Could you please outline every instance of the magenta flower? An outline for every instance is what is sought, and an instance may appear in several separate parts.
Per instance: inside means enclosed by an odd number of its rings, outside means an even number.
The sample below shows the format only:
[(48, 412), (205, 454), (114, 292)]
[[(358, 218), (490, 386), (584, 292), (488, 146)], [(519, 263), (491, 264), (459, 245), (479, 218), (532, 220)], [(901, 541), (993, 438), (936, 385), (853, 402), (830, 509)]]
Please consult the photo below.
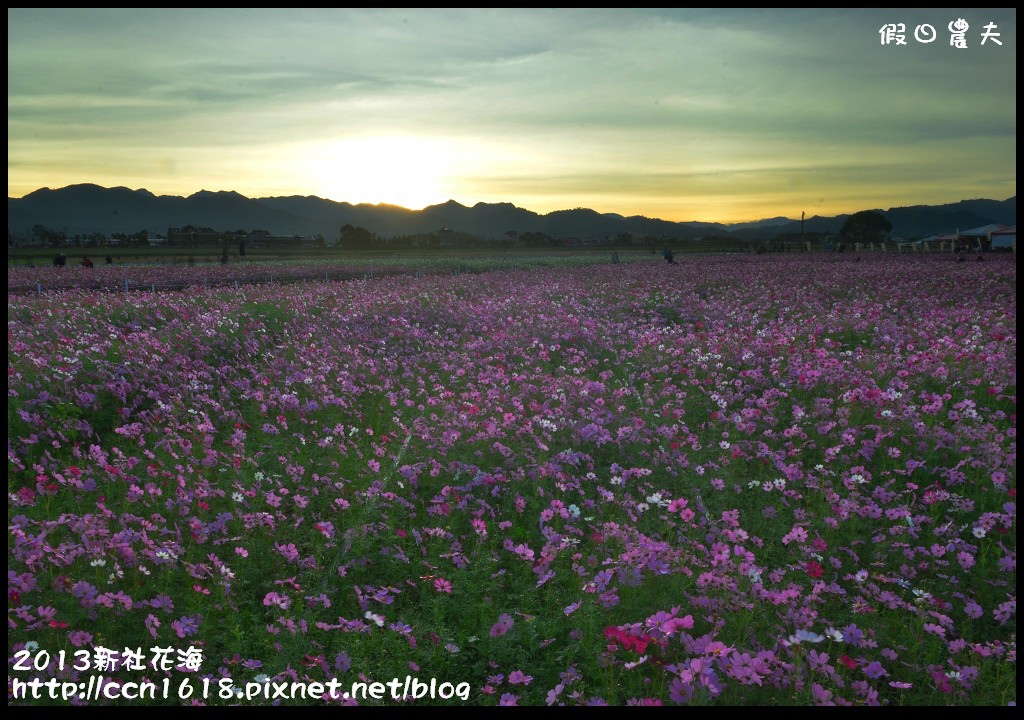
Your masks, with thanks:
[(824, 567), (819, 563), (815, 561), (807, 561), (805, 565), (805, 570), (807, 575), (812, 578), (819, 578), (823, 576), (824, 572)]
[(444, 593), (452, 593), (452, 584), (447, 580), (443, 578), (436, 578), (433, 584), (434, 588), (437, 592)]

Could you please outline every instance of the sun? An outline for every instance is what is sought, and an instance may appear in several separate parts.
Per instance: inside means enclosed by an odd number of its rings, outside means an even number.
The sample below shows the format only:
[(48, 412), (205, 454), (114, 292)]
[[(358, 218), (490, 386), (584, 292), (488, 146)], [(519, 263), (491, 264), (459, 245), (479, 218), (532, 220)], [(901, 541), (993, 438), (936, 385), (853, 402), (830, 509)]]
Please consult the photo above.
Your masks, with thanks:
[(310, 147), (311, 156), (306, 162), (320, 195), (339, 202), (393, 204), (415, 210), (446, 201), (449, 197), (448, 169), (452, 158), (452, 151), (443, 141), (409, 136), (374, 136), (329, 141)]

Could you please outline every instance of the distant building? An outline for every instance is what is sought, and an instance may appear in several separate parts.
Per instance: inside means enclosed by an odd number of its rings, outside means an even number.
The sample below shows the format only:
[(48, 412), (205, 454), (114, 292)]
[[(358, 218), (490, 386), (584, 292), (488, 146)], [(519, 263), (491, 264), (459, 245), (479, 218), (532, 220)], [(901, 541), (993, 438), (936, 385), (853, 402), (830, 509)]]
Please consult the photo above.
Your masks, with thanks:
[(214, 246), (220, 243), (223, 234), (217, 232), (210, 228), (189, 225), (181, 228), (168, 227), (167, 238), (167, 244), (172, 246), (189, 247), (203, 247)]
[[(999, 238), (1002, 243), (1007, 241), (999, 234), (1008, 230), (1008, 226), (997, 224), (989, 224), (959, 232), (962, 248), (972, 251), (990, 251), (994, 245), (994, 239)], [(1001, 247), (1013, 247), (1013, 242), (1011, 238), (1010, 244)], [(1015, 229), (1012, 236), (1015, 237)]]
[(271, 235), (267, 230), (254, 230), (243, 237), (234, 237), (233, 242), (244, 239), (247, 249), (268, 249), (303, 248), (313, 246), (313, 237), (296, 235), (286, 236)]

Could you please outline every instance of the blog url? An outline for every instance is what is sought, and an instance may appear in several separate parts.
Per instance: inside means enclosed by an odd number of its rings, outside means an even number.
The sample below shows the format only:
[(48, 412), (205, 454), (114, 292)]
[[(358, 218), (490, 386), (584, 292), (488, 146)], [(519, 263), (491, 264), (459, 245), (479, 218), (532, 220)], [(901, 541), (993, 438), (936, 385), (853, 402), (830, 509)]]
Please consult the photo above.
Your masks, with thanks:
[(29, 680), (13, 679), (11, 699), (88, 700), (150, 700), (174, 698), (184, 701), (195, 699), (207, 700), (214, 697), (224, 700), (320, 700), (324, 699), (385, 700), (402, 701), (432, 699), (469, 701), (471, 689), (470, 683), (438, 682), (435, 678), (425, 681), (416, 677), (394, 678), (387, 682), (353, 682), (346, 691), (337, 679), (321, 682), (285, 682), (269, 680), (239, 684), (229, 677), (214, 680), (209, 678), (153, 681), (122, 681), (101, 675), (93, 675), (85, 682), (33, 679)]

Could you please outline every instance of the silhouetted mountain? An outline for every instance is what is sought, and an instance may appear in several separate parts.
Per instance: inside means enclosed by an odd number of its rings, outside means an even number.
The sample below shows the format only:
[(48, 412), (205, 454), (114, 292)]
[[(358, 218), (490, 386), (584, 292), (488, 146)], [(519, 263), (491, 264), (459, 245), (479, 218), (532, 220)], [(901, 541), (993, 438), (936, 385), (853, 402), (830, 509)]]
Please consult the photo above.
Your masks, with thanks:
[(8, 199), (9, 231), (27, 233), (37, 224), (52, 230), (63, 231), (69, 236), (93, 233), (134, 233), (144, 229), (162, 234), (170, 227), (180, 227), (189, 224), (223, 230), (274, 228), (278, 234), (308, 234), (314, 226), (309, 219), (274, 209), (234, 192), (218, 192), (200, 191), (186, 198), (178, 196), (156, 196), (146, 190), (132, 190), (123, 187), (105, 188), (90, 183), (53, 190), (46, 188), (31, 193), (20, 199)]
[(738, 230), (755, 229), (765, 229), (788, 224), (794, 222), (789, 218), (778, 216), (780, 217), (770, 218), (752, 222), (730, 224), (729, 229), (732, 233)]
[[(37, 225), (70, 235), (94, 233), (133, 233), (143, 230), (163, 234), (168, 228), (195, 225), (226, 231), (262, 229), (276, 235), (323, 235), (327, 238), (337, 237), (343, 224), (363, 227), (384, 238), (428, 232), (448, 228), (488, 239), (501, 238), (508, 232), (546, 234), (555, 238), (603, 239), (622, 234), (687, 239), (729, 234), (747, 240), (770, 239), (782, 234), (801, 232), (801, 221), (778, 218), (730, 225), (701, 222), (674, 222), (640, 216), (629, 217), (582, 208), (557, 211), (543, 215), (506, 203), (479, 203), (469, 208), (453, 200), (416, 211), (388, 204), (349, 204), (306, 195), (252, 199), (230, 191), (211, 192), (203, 190), (185, 198), (178, 196), (157, 196), (144, 189), (104, 188), (90, 183), (54, 190), (45, 188), (20, 198), (8, 198), (8, 228), (12, 233), (27, 234)], [(980, 199), (936, 206), (915, 206), (879, 211), (893, 223), (892, 235), (910, 238), (951, 232), (992, 223), (1016, 224), (1016, 197), (1001, 201)], [(837, 233), (848, 215), (832, 217), (813, 216), (803, 222), (804, 231)]]
[[(1016, 225), (1016, 196), (1003, 201), (982, 199), (970, 200), (935, 206), (922, 205), (893, 208), (886, 211), (874, 208), (893, 224), (892, 237), (914, 238), (953, 233), (958, 229), (965, 230), (993, 223), (1008, 225)], [(815, 216), (804, 221), (804, 232), (819, 232), (838, 233), (849, 214), (832, 217)], [(773, 228), (779, 234), (800, 232), (800, 221), (796, 220)]]

